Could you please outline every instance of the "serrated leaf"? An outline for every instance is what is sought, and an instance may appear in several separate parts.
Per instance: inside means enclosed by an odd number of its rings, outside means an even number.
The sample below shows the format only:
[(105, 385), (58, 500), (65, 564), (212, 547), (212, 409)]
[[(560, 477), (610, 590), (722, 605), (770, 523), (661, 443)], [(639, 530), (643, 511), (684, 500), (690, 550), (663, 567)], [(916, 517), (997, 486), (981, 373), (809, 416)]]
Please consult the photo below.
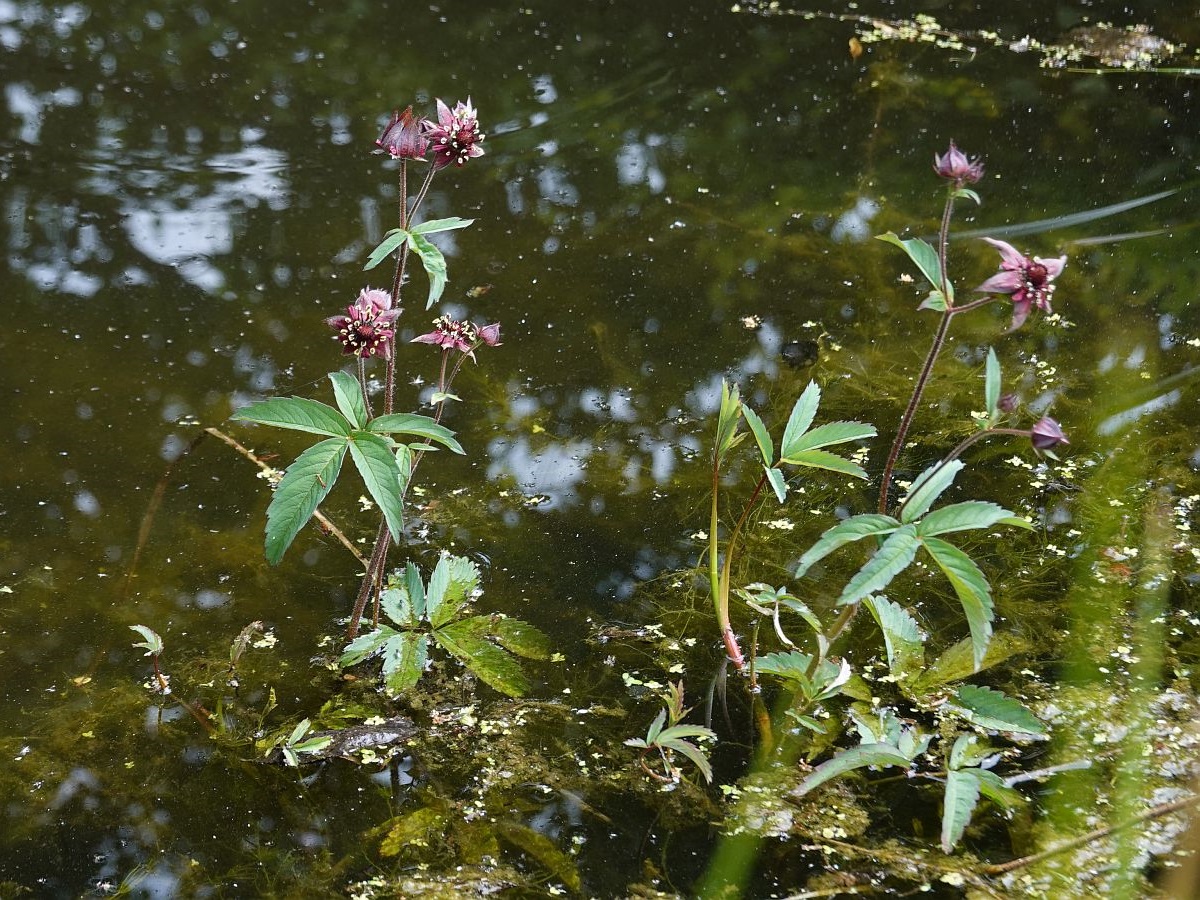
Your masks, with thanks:
[(920, 545), (914, 526), (905, 525), (890, 534), (876, 552), (848, 583), (837, 600), (837, 605), (841, 606), (858, 602), (868, 595), (883, 590), (897, 574), (911, 564)]
[(832, 445), (874, 437), (877, 433), (875, 427), (864, 423), (849, 421), (836, 421), (819, 426), (798, 437), (789, 447), (789, 452), (784, 455), (785, 460), (802, 451), (817, 449)]
[(781, 460), (781, 464), (785, 464), (817, 468), (840, 473), (867, 480), (869, 475), (857, 464), (824, 450), (815, 449), (796, 452)]
[(427, 658), (428, 635), (414, 632), (402, 632), (384, 646), (383, 675), (385, 687), (391, 694), (396, 695), (415, 687), (424, 671)]
[(965, 684), (960, 686), (951, 705), (966, 720), (985, 729), (1026, 734), (1045, 735), (1045, 728), (1042, 722), (1020, 702), (1005, 695), (999, 691), (986, 687)]
[(377, 629), (369, 633), (357, 636), (344, 650), (338, 661), (339, 667), (346, 668), (360, 663), (377, 652), (390, 640), (401, 633), (385, 625), (380, 625)]
[(691, 738), (697, 738), (711, 740), (716, 740), (717, 736), (713, 730), (704, 726), (683, 724), (678, 724), (662, 730), (658, 738), (659, 743), (669, 740), (681, 740)]
[(347, 437), (352, 429), (350, 421), (334, 408), (314, 400), (297, 397), (284, 398), (272, 398), (252, 403), (234, 413), (233, 420), (251, 422), (332, 437)]
[(403, 511), (403, 493), (395, 458), (387, 441), (378, 435), (369, 432), (357, 431), (352, 434), (349, 444), (350, 453), (370, 495), (383, 513), (393, 540), (402, 543), (404, 526)]
[(287, 739), (285, 743), (290, 746), (294, 746), (296, 742), (302, 738), (305, 733), (311, 728), (311, 723), (308, 718), (304, 718), (295, 726)]
[(426, 613), (433, 628), (438, 628), (452, 620), (478, 586), (480, 575), (477, 565), (466, 557), (452, 556), (442, 556), (430, 578), (426, 596)]
[(410, 234), (429, 234), (468, 227), (474, 223), (475, 219), (465, 219), (458, 217), (446, 217), (446, 218), (426, 220), (410, 228)]
[(494, 689), (511, 697), (522, 697), (529, 689), (529, 682), (514, 657), (487, 640), (477, 636), (478, 623), (468, 619), (447, 625), (433, 632), (433, 636), (438, 643), (458, 659), (479, 678)]
[(339, 474), (348, 443), (343, 436), (322, 441), (304, 451), (286, 470), (275, 491), (267, 510), (265, 554), (270, 565), (278, 563), (300, 530), (308, 521), (332, 488)]
[(659, 711), (655, 718), (648, 728), (646, 735), (645, 742), (647, 746), (652, 745), (657, 742), (657, 740), (662, 731), (666, 721), (667, 711), (664, 709)]
[(881, 743), (868, 743), (841, 751), (831, 759), (821, 764), (800, 783), (795, 792), (795, 796), (803, 796), (826, 782), (856, 769), (872, 767), (882, 767), (897, 766), (908, 768), (912, 762), (895, 747)]
[(430, 417), (406, 413), (395, 413), (375, 417), (367, 426), (368, 431), (380, 434), (402, 434), (411, 435), (440, 444), (458, 454), (466, 454), (454, 436), (454, 432), (439, 424)]
[(944, 464), (938, 462), (926, 469), (913, 483), (908, 494), (901, 504), (900, 521), (907, 524), (922, 516), (951, 484), (964, 465), (961, 460), (956, 459)]
[(148, 627), (143, 625), (132, 625), (128, 627), (144, 638), (143, 642), (134, 643), (133, 646), (139, 648), (143, 648), (147, 650), (145, 656), (160, 655), (164, 649), (164, 644), (160, 636), (154, 631)]
[(772, 488), (777, 498), (781, 504), (786, 501), (787, 487), (783, 474), (778, 468), (764, 467), (764, 471), (768, 481)]
[[(945, 685), (967, 678), (976, 672), (972, 637), (967, 636), (948, 648), (914, 680), (912, 687), (913, 696), (920, 697), (939, 690)], [(1002, 632), (995, 635), (989, 646), (981, 671), (1029, 650), (1029, 643), (1010, 632)]]
[(358, 380), (345, 372), (328, 373), (333, 386), (335, 400), (340, 411), (349, 421), (354, 428), (360, 429), (366, 426), (367, 412), (361, 386)]
[(919, 672), (924, 664), (924, 637), (916, 621), (905, 609), (884, 596), (867, 597), (864, 604), (879, 625), (884, 637), (890, 672), (897, 679), (905, 679)]
[(1017, 519), (1012, 512), (994, 503), (983, 501), (967, 501), (949, 505), (930, 512), (917, 525), (918, 534), (924, 537), (965, 530), (989, 528), (997, 524), (1012, 524), (1013, 520), (1019, 521), (1026, 527), (1032, 527), (1022, 519)]
[(372, 269), (398, 249), (409, 239), (409, 233), (398, 228), (389, 231), (379, 245), (371, 252), (365, 265), (364, 270)]
[(1001, 371), (998, 359), (993, 348), (989, 347), (985, 365), (985, 406), (987, 414), (990, 420), (994, 421), (998, 418), (999, 412), (997, 406), (999, 400), (1002, 383)]
[(381, 598), (381, 608), (386, 616), (402, 628), (411, 629), (419, 627), (420, 623), (420, 615), (414, 608), (408, 589), (405, 584), (383, 591)]
[(892, 231), (875, 238), (901, 248), (911, 260), (915, 263), (930, 285), (936, 289), (941, 287), (941, 270), (937, 252), (930, 244), (920, 239), (901, 239)]
[(793, 449), (812, 424), (818, 408), (821, 394), (818, 385), (811, 380), (794, 405), (785, 429), (781, 443), (781, 456), (786, 457), (790, 455)]
[(527, 622), (505, 616), (493, 616), (491, 620), (490, 633), (497, 643), (510, 652), (525, 658), (543, 660), (549, 658), (551, 650), (550, 640), (546, 634)]
[(712, 769), (706, 754), (703, 750), (685, 740), (664, 737), (659, 738), (659, 745), (677, 752), (683, 755), (693, 763), (707, 783), (712, 784)]
[(441, 297), (448, 279), (445, 259), (441, 251), (426, 237), (420, 234), (410, 234), (410, 245), (420, 258), (430, 281), (429, 291), (427, 299), (426, 310), (430, 309)]
[(979, 797), (980, 787), (975, 770), (954, 770), (947, 773), (943, 810), (941, 837), (941, 845), (944, 852), (949, 853), (958, 842), (971, 818)]
[(975, 670), (980, 669), (991, 639), (994, 608), (987, 579), (979, 568), (965, 552), (939, 538), (927, 537), (922, 540), (923, 546), (950, 581), (960, 601), (970, 629)]
[(404, 576), (408, 597), (412, 605), (413, 615), (418, 622), (426, 616), (426, 596), (424, 584), (421, 578), (419, 570), (413, 562), (409, 561), (406, 565)]
[(755, 439), (765, 466), (769, 468), (774, 462), (774, 445), (765, 425), (759, 416), (748, 406), (742, 403), (741, 412), (743, 417), (747, 423)]
[(863, 514), (851, 517), (825, 531), (819, 539), (802, 556), (795, 574), (796, 578), (801, 578), (816, 563), (835, 550), (844, 545), (869, 536), (885, 534), (893, 531), (900, 527), (901, 522), (889, 516), (878, 514)]

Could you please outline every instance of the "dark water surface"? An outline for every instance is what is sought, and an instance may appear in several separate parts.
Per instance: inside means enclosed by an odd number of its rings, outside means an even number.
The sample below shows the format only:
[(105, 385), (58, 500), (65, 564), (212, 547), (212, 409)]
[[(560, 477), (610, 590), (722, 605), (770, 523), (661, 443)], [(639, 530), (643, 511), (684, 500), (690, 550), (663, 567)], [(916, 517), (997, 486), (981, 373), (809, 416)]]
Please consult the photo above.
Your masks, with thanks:
[[(175, 3), (43, 4), (0, 0), (0, 192), (4, 238), (0, 466), (0, 881), (38, 896), (76, 896), (128, 883), (137, 897), (303, 895), (445, 862), (498, 860), (546, 890), (569, 881), (555, 865), (572, 859), (588, 896), (627, 896), (635, 882), (686, 893), (713, 849), (721, 797), (657, 793), (620, 741), (643, 733), (656, 708), (633, 680), (667, 681), (685, 664), (690, 700), (700, 700), (720, 658), (704, 595), (686, 572), (702, 558), (711, 435), (722, 375), (736, 378), (769, 422), (778, 423), (810, 377), (824, 384), (823, 418), (862, 418), (881, 429), (865, 466), (876, 478), (934, 324), (894, 250), (866, 238), (889, 229), (931, 235), (941, 208), (930, 160), (952, 140), (987, 161), (983, 206), (956, 221), (963, 231), (1053, 219), (1168, 191), (1160, 200), (1108, 217), (1010, 238), (1034, 254), (1071, 257), (1054, 302), (1065, 322), (1036, 320), (1011, 335), (1000, 304), (958, 324), (915, 434), (925, 441), (902, 466), (907, 478), (954, 444), (978, 398), (983, 354), (993, 344), (1026, 402), (1064, 423), (1076, 477), (1132, 451), (1143, 465), (1133, 481), (1169, 489), (1179, 529), (1171, 616), (1194, 608), (1197, 564), (1186, 532), (1197, 481), (1200, 243), (1196, 223), (1200, 122), (1196, 77), (1138, 73), (1085, 74), (1039, 67), (1037, 55), (981, 46), (976, 53), (885, 41), (850, 57), (851, 23), (734, 13), (720, 3)], [(485, 791), (471, 726), (395, 785), (369, 765), (292, 770), (258, 764), (249, 737), (312, 717), (343, 683), (325, 666), (356, 591), (357, 564), (333, 541), (307, 529), (278, 568), (261, 559), (267, 488), (251, 464), (211, 438), (184, 452), (206, 424), (221, 427), (283, 466), (305, 445), (295, 436), (225, 422), (237, 407), (271, 393), (330, 399), (325, 374), (343, 363), (323, 321), (387, 274), (360, 271), (368, 251), (395, 222), (395, 167), (369, 152), (392, 107), (472, 97), (488, 155), (438, 176), (425, 213), (476, 219), (444, 243), (452, 278), (441, 309), (503, 326), (503, 343), (462, 376), (448, 420), (468, 456), (425, 463), (410, 553), (426, 568), (446, 548), (482, 562), (487, 605), (545, 629), (564, 659), (534, 666), (527, 742), (506, 748), (529, 765), (502, 790)], [(1030, 487), (1028, 471), (1005, 461), (1025, 448), (995, 444), (983, 452), (974, 493), (1050, 519), (991, 563), (1019, 597), (999, 610), (1017, 630), (1061, 627), (1082, 546), (1071, 507)], [(1159, 3), (1132, 16), (1119, 3), (984, 4), (859, 5), (885, 18), (932, 12), (943, 25), (1052, 40), (1086, 19), (1145, 24), (1172, 41), (1200, 45), (1193, 4)], [(868, 509), (872, 487), (804, 499), (754, 539), (767, 569), (753, 576), (777, 583), (841, 502)], [(448, 821), (509, 820), (555, 847), (435, 830), (397, 857), (376, 853), (388, 821), (437, 797)], [(143, 688), (150, 671), (127, 627), (140, 622), (162, 634), (177, 694), (212, 707), (225, 694), (240, 740), (210, 740), (186, 711)], [(666, 643), (619, 652), (595, 637), (600, 624), (663, 622), (668, 638), (698, 637), (691, 655)], [(796, 850), (764, 862), (754, 892), (798, 891), (822, 865)], [(430, 348), (401, 346), (399, 409), (415, 408), (437, 370)], [(226, 689), (228, 644), (250, 622), (261, 619), (278, 643), (249, 651), (236, 698)], [(995, 252), (964, 239), (951, 255), (963, 291), (995, 270)], [(327, 510), (355, 540), (375, 530), (348, 486)], [(737, 702), (718, 762), (736, 780), (748, 730)], [(1063, 649), (1036, 634), (1026, 664), (1052, 681)], [(1173, 673), (1188, 683), (1197, 629), (1180, 619)], [(401, 324), (405, 339), (429, 329), (417, 274)], [(426, 700), (487, 714), (496, 695), (465, 689)], [(817, 340), (818, 362), (798, 371), (780, 359), (784, 344)], [(982, 856), (1017, 853), (996, 828), (972, 848)], [(928, 621), (956, 641), (963, 625), (943, 603)], [(931, 806), (888, 825), (898, 835), (939, 813)]]

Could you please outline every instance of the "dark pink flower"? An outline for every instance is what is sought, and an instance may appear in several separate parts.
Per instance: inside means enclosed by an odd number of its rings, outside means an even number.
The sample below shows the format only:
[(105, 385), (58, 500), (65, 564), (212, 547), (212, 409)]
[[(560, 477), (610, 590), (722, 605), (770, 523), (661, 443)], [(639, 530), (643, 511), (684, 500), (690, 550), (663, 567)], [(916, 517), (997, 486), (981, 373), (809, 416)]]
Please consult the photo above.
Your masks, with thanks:
[(1015, 411), (1020, 404), (1019, 398), (1016, 394), (1010, 393), (1006, 393), (999, 398), (997, 402), (997, 408), (1004, 413), (1011, 413)]
[(380, 356), (386, 359), (390, 358), (395, 335), (394, 322), (402, 311), (399, 307), (393, 308), (393, 299), (388, 291), (367, 288), (362, 290), (353, 304), (347, 307), (347, 314), (327, 318), (326, 323), (336, 331), (334, 338), (342, 343), (344, 354), (362, 357)]
[(480, 145), (485, 136), (479, 132), (476, 112), (469, 99), (465, 102), (458, 102), (452, 111), (439, 98), (436, 102), (438, 117), (438, 123), (425, 122), (424, 133), (431, 142), (434, 155), (433, 164), (435, 169), (440, 169), (452, 163), (461, 167), (470, 158), (480, 157), (485, 153)]
[(956, 187), (960, 188), (967, 184), (977, 183), (983, 177), (983, 165), (978, 157), (969, 158), (958, 149), (952, 140), (948, 151), (943, 155), (935, 154), (934, 171), (940, 176), (954, 182)]
[(434, 331), (415, 337), (412, 342), (425, 343), (439, 347), (446, 351), (455, 349), (474, 358), (473, 350), (479, 334), (472, 323), (452, 319), (448, 316), (441, 316), (434, 321)]
[(500, 345), (500, 324), (499, 322), (483, 326), (477, 328), (478, 338), (487, 346), (492, 347)]
[(1052, 282), (1062, 271), (1066, 263), (1066, 255), (1056, 259), (1028, 258), (1004, 241), (988, 238), (983, 239), (998, 249), (1002, 257), (1000, 271), (975, 289), (979, 293), (1010, 294), (1014, 307), (1012, 329), (1020, 328), (1034, 306), (1047, 313), (1052, 312), (1051, 301), (1055, 288)]
[(392, 120), (379, 139), (375, 142), (378, 147), (390, 154), (393, 159), (423, 159), (428, 151), (429, 141), (424, 135), (425, 123), (413, 114), (412, 107), (408, 106), (402, 111), (394, 111)]
[(1049, 416), (1043, 416), (1032, 428), (1030, 434), (1033, 447), (1040, 451), (1051, 450), (1062, 444), (1069, 444), (1069, 441), (1058, 423)]

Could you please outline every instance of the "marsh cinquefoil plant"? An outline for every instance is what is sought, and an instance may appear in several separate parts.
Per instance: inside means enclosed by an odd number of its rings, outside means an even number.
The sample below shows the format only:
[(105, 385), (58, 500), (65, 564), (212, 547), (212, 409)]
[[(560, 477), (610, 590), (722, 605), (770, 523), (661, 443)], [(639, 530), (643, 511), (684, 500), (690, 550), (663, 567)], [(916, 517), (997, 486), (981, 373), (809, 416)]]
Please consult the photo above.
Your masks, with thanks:
[[(355, 373), (329, 373), (336, 407), (301, 397), (273, 398), (253, 403), (235, 413), (238, 420), (305, 432), (322, 438), (289, 465), (277, 485), (267, 512), (265, 551), (268, 562), (276, 565), (338, 480), (347, 452), (381, 514), (375, 542), (350, 619), (348, 637), (355, 638), (367, 601), (375, 598), (373, 621), (378, 623), (379, 601), (391, 543), (403, 540), (405, 495), (424, 453), (439, 448), (464, 453), (451, 431), (440, 424), (446, 400), (455, 399), (450, 386), (467, 358), (474, 360), (477, 349), (499, 345), (500, 324), (482, 325), (440, 317), (433, 331), (415, 338), (416, 342), (436, 345), (442, 356), (433, 402), (434, 416), (394, 412), (397, 361), (396, 330), (410, 251), (420, 260), (429, 280), (426, 310), (439, 300), (447, 282), (446, 259), (429, 236), (469, 226), (473, 220), (451, 217), (417, 222), (417, 215), (435, 175), (449, 165), (461, 166), (483, 154), (476, 112), (469, 99), (451, 108), (438, 99), (436, 122), (418, 117), (410, 107), (396, 113), (376, 144), (378, 151), (399, 162), (398, 224), (369, 255), (366, 270), (395, 255), (395, 266), (390, 290), (364, 288), (344, 313), (325, 319), (345, 355), (355, 357)], [(375, 412), (366, 365), (376, 359), (385, 366), (380, 413)], [(428, 166), (417, 192), (409, 196), (409, 166), (420, 163)]]
[[(940, 314), (934, 337), (894, 437), (881, 476), (876, 510), (849, 516), (826, 530), (798, 561), (796, 579), (809, 579), (818, 563), (850, 543), (871, 547), (867, 558), (832, 601), (836, 614), (829, 625), (793, 590), (757, 582), (735, 591), (759, 617), (769, 618), (783, 649), (751, 660), (752, 672), (777, 679), (791, 696), (784, 712), (800, 735), (826, 732), (830, 719), (823, 705), (846, 692), (854, 676), (849, 660), (830, 655), (860, 607), (867, 607), (883, 635), (891, 677), (912, 712), (937, 719), (944, 765), (936, 772), (920, 773), (945, 785), (942, 845), (947, 852), (958, 842), (982, 794), (1007, 810), (1022, 799), (990, 770), (999, 755), (969, 731), (973, 726), (1013, 736), (1044, 735), (1044, 727), (1023, 704), (991, 688), (957, 683), (984, 668), (993, 637), (994, 602), (988, 577), (968, 552), (946, 539), (949, 534), (1007, 526), (1031, 529), (1030, 522), (993, 502), (973, 500), (935, 506), (965, 467), (960, 457), (972, 444), (991, 436), (1019, 436), (1030, 442), (1035, 452), (1049, 455), (1068, 440), (1057, 422), (1045, 415), (1030, 428), (1007, 427), (1004, 422), (1019, 408), (1013, 396), (1002, 394), (1002, 374), (995, 352), (989, 349), (984, 374), (984, 410), (973, 432), (915, 479), (902, 499), (892, 506), (894, 470), (954, 318), (1005, 297), (1014, 305), (1010, 331), (1023, 326), (1034, 309), (1050, 313), (1055, 284), (1067, 260), (1029, 257), (1003, 241), (985, 239), (1001, 253), (1000, 271), (974, 289), (984, 297), (959, 304), (946, 266), (950, 224), (956, 200), (981, 201), (969, 185), (980, 181), (984, 166), (951, 144), (946, 154), (935, 156), (934, 171), (948, 183), (937, 245), (888, 233), (879, 238), (902, 249), (930, 285), (920, 308)], [(811, 383), (791, 412), (778, 457), (763, 421), (741, 402), (736, 386), (723, 385), (713, 465), (713, 495), (709, 539), (710, 588), (726, 654), (739, 669), (748, 668), (729, 620), (731, 561), (749, 512), (768, 482), (783, 503), (787, 487), (780, 467), (793, 464), (868, 479), (862, 467), (826, 451), (825, 446), (870, 438), (876, 431), (863, 423), (841, 422), (811, 428), (820, 393)], [(904, 723), (895, 709), (857, 703), (847, 709), (860, 742), (819, 765), (800, 785), (797, 797), (844, 773), (863, 767), (898, 766), (912, 771), (926, 756), (935, 739), (915, 722)], [(883, 593), (921, 554), (945, 576), (962, 608), (969, 634), (930, 664), (925, 658), (926, 636), (909, 610)], [(764, 468), (743, 513), (729, 533), (722, 562), (718, 567), (718, 491), (728, 456), (745, 435), (737, 430), (743, 419), (754, 436)], [(785, 618), (798, 617), (812, 633), (815, 652), (805, 653), (789, 635)]]

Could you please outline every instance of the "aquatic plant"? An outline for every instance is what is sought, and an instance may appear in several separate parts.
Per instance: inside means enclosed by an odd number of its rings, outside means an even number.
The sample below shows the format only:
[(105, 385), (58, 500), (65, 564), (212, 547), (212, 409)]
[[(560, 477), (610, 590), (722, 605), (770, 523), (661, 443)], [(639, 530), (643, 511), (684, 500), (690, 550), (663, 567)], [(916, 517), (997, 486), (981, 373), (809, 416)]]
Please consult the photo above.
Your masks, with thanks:
[[(625, 745), (642, 750), (641, 765), (644, 771), (655, 779), (668, 782), (678, 782), (682, 775), (673, 755), (678, 753), (692, 762), (705, 780), (711, 784), (713, 777), (712, 768), (705, 750), (687, 739), (716, 740), (716, 734), (706, 726), (688, 725), (681, 722), (689, 711), (683, 707), (684, 697), (683, 682), (668, 683), (668, 694), (665, 704), (649, 727), (644, 738), (626, 739)], [(659, 771), (646, 762), (646, 755), (652, 751), (657, 753)]]
[[(430, 400), (437, 410), (434, 416), (393, 412), (396, 381), (395, 324), (402, 311), (401, 299), (409, 251), (419, 258), (429, 278), (426, 310), (441, 298), (447, 282), (447, 264), (441, 251), (429, 236), (470, 226), (474, 220), (451, 217), (416, 222), (415, 218), (437, 172), (453, 162), (457, 167), (484, 154), (476, 111), (469, 99), (451, 108), (438, 99), (436, 122), (416, 117), (411, 106), (397, 112), (375, 143), (380, 152), (399, 162), (399, 222), (370, 253), (364, 268), (369, 270), (395, 254), (395, 267), (390, 290), (364, 288), (342, 314), (325, 319), (345, 354), (356, 358), (356, 377), (340, 371), (329, 374), (337, 408), (304, 397), (272, 398), (252, 403), (236, 412), (234, 419), (309, 433), (324, 438), (299, 455), (279, 480), (267, 512), (265, 552), (268, 563), (277, 564), (336, 483), (348, 452), (381, 516), (373, 548), (348, 624), (348, 638), (355, 639), (367, 602), (374, 598), (373, 624), (378, 624), (380, 599), (391, 543), (403, 541), (405, 498), (414, 473), (425, 453), (439, 446), (460, 454), (464, 452), (451, 431), (440, 424), (445, 401), (458, 398), (449, 390), (466, 357), (474, 361), (477, 348), (499, 345), (500, 323), (480, 326), (442, 316), (435, 321), (435, 331), (416, 337), (415, 342), (435, 344), (443, 350), (436, 390)], [(370, 359), (382, 359), (386, 367), (381, 413), (375, 414), (366, 366)], [(431, 163), (416, 195), (409, 201), (408, 163)], [(451, 366), (449, 362), (452, 351), (461, 354)]]

